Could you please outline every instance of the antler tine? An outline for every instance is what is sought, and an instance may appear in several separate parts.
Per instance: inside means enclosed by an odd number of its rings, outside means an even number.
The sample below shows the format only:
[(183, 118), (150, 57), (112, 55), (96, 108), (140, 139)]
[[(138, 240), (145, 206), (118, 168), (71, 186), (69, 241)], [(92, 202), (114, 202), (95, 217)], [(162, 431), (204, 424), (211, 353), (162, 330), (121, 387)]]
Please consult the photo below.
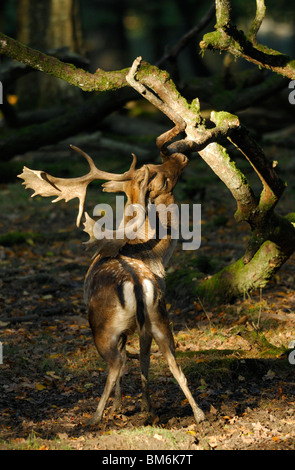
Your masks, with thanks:
[(84, 156), (84, 157), (88, 162), (90, 167), (90, 171), (94, 179), (98, 179), (118, 181), (122, 181), (132, 179), (135, 171), (137, 160), (136, 156), (132, 153), (133, 160), (129, 169), (129, 170), (122, 174), (117, 174), (103, 171), (98, 169), (95, 164), (92, 158), (85, 152), (79, 148), (73, 145), (70, 145), (71, 148), (79, 153)]
[(88, 162), (91, 170), (93, 171), (97, 170), (97, 169), (93, 160), (88, 154), (81, 149), (71, 144), (70, 143), (70, 147), (77, 152), (84, 156), (84, 157)]

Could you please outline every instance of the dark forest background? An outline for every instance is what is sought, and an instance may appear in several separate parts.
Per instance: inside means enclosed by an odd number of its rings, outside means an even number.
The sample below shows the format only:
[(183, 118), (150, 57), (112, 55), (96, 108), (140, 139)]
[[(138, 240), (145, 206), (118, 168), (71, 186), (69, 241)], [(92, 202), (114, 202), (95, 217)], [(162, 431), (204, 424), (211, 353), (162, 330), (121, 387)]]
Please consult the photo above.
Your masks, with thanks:
[[(64, 0), (56, 3), (55, 11), (48, 14), (49, 1), (23, 0), (2, 0), (0, 6), (0, 30), (6, 34), (40, 50), (47, 51), (51, 49), (67, 48), (72, 52), (77, 53), (88, 60), (88, 70), (93, 72), (99, 67), (106, 70), (114, 70), (129, 66), (139, 54), (150, 63), (157, 63), (181, 37), (198, 23), (210, 6), (209, 1), (181, 0), (152, 0), (148, 2), (140, 0)], [(293, 2), (269, 0), (267, 4), (267, 14), (258, 36), (260, 42), (293, 57), (295, 53), (295, 42), (294, 31), (295, 11)], [(223, 55), (207, 51), (203, 60), (201, 60), (198, 43), (204, 33), (211, 30), (215, 20), (214, 17), (210, 24), (181, 54), (178, 59), (182, 77), (186, 78), (194, 76), (208, 76), (219, 71), (223, 60)], [(255, 15), (255, 1), (235, 0), (232, 4), (232, 18), (239, 28), (246, 29)], [(244, 61), (238, 60), (236, 66), (240, 68), (251, 67)], [(44, 34), (50, 24), (51, 34)], [(7, 61), (2, 55), (0, 63)], [(70, 10), (71, 14), (65, 14)]]

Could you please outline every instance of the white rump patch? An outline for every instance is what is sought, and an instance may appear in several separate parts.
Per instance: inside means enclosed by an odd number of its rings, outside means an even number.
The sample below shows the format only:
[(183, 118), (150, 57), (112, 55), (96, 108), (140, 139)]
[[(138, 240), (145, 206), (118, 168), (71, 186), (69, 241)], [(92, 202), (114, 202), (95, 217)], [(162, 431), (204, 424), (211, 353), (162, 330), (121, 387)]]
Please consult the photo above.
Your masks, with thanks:
[(136, 311), (136, 300), (134, 290), (134, 286), (132, 282), (128, 281), (125, 281), (123, 287), (123, 293), (125, 305), (124, 309), (127, 311), (131, 313), (135, 313)]
[(144, 301), (147, 309), (149, 312), (149, 310), (154, 304), (154, 287), (153, 283), (149, 280), (148, 279), (144, 279), (142, 284), (144, 297)]

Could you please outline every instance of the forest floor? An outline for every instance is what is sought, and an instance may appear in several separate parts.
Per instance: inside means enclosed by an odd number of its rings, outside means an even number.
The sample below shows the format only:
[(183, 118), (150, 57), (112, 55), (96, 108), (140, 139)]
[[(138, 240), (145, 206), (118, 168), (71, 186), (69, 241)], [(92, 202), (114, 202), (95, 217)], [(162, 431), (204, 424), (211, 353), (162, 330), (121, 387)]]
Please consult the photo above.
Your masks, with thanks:
[[(288, 346), (295, 337), (294, 256), (289, 260), (266, 288), (225, 305), (206, 306), (180, 283), (179, 288), (169, 290), (169, 279), (181, 271), (185, 280), (188, 273), (202, 272), (208, 275), (241, 255), (249, 236), (247, 224), (236, 224), (233, 216), (235, 207), (230, 195), (204, 165), (196, 159), (187, 170), (177, 190), (178, 201), (202, 203), (202, 246), (195, 252), (183, 251), (179, 245), (168, 269), (168, 291), (167, 304), (172, 322), (178, 360), (184, 371), (193, 394), (206, 416), (206, 421), (195, 425), (190, 407), (170, 372), (156, 345), (152, 347), (150, 378), (151, 397), (155, 414), (147, 417), (140, 410), (141, 396), (138, 358), (129, 359), (123, 379), (123, 407), (120, 413), (111, 412), (111, 398), (101, 424), (91, 429), (85, 425), (94, 412), (103, 389), (107, 374), (105, 365), (98, 356), (94, 346), (83, 302), (83, 281), (92, 256), (80, 243), (88, 237), (75, 227), (77, 208), (76, 201), (51, 205), (48, 199), (31, 198), (20, 182), (1, 183), (0, 260), (0, 338), (3, 348), (3, 362), (0, 366), (0, 449), (35, 449), (180, 450), (273, 450), (295, 450), (295, 365), (290, 364)], [(59, 176), (43, 158), (51, 151), (47, 149), (23, 156), (22, 163), (34, 169), (30, 160), (40, 157), (39, 168)], [(294, 206), (294, 183), (288, 181), (289, 185), (278, 210), (287, 214)], [(291, 150), (285, 149), (280, 154), (285, 175), (289, 176), (293, 156)], [(128, 340), (127, 349), (132, 353), (138, 352), (138, 341), (135, 335)], [(96, 197), (106, 197), (92, 188), (89, 192), (89, 201), (98, 202)], [(267, 148), (270, 157), (278, 160), (278, 148), (273, 145)], [(102, 158), (96, 165), (106, 169)], [(54, 158), (63, 152), (59, 145)]]

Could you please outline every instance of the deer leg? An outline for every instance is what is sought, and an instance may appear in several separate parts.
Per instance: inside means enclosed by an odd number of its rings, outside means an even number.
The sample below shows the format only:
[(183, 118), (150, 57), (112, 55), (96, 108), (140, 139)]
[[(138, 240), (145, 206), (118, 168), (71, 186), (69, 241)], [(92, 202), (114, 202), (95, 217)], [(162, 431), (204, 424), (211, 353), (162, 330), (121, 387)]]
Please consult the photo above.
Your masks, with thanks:
[(141, 410), (147, 412), (151, 411), (151, 405), (149, 393), (149, 385), (148, 374), (150, 362), (150, 349), (152, 340), (152, 336), (146, 332), (140, 332), (140, 365), (141, 371), (142, 393), (142, 399)]
[(195, 420), (198, 423), (205, 419), (205, 416), (203, 412), (197, 405), (189, 389), (187, 384), (187, 380), (181, 368), (177, 363), (175, 356), (174, 340), (168, 324), (168, 318), (166, 323), (162, 323), (156, 326), (154, 326), (152, 330), (154, 338), (158, 345), (162, 353), (166, 359), (171, 372), (178, 383), (189, 402), (193, 411)]
[(99, 402), (97, 409), (93, 417), (89, 420), (87, 424), (91, 425), (95, 425), (101, 421), (106, 404), (109, 397), (112, 391), (120, 373), (123, 363), (123, 359), (118, 351), (118, 356), (108, 360), (109, 372), (104, 390)]
[(125, 345), (126, 343), (127, 337), (123, 334), (121, 338), (122, 339), (122, 343), (119, 347), (120, 352), (123, 360), (121, 369), (115, 385), (115, 396), (114, 401), (113, 410), (116, 411), (120, 410), (122, 405), (122, 395), (121, 386), (122, 376), (123, 376), (127, 358)]
[(124, 355), (121, 354), (120, 350), (125, 349), (125, 343), (120, 334), (117, 338), (110, 341), (110, 333), (103, 329), (99, 330), (91, 325), (93, 330), (94, 341), (99, 354), (107, 363), (109, 371), (104, 390), (95, 413), (92, 418), (88, 421), (87, 425), (94, 425), (101, 421), (107, 401), (123, 369), (125, 361), (124, 360)]

